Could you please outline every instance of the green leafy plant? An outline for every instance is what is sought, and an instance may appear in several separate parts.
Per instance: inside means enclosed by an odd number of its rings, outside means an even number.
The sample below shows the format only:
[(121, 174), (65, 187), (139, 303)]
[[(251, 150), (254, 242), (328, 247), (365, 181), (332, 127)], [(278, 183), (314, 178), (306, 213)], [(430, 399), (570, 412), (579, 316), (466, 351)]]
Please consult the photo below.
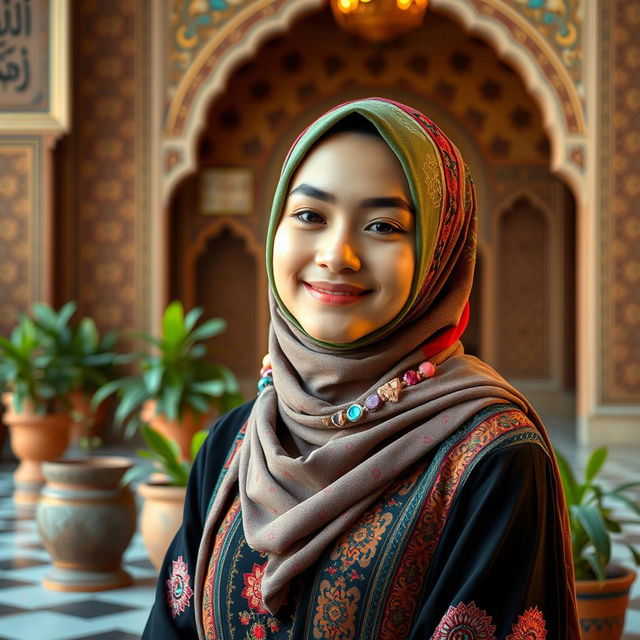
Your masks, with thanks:
[(123, 485), (139, 480), (148, 480), (153, 473), (162, 472), (166, 477), (166, 484), (171, 486), (186, 487), (192, 462), (207, 436), (208, 431), (202, 430), (195, 433), (191, 442), (191, 461), (181, 460), (179, 449), (174, 441), (165, 437), (157, 431), (144, 423), (141, 427), (141, 433), (148, 447), (137, 451), (138, 455), (150, 461), (147, 465), (137, 465), (127, 471), (122, 480)]
[[(28, 402), (30, 409), (39, 414), (51, 413), (62, 405), (66, 406), (68, 393), (73, 389), (77, 379), (77, 374), (73, 365), (68, 359), (61, 356), (53, 340), (45, 340), (42, 332), (34, 319), (22, 314), (9, 339), (0, 335), (0, 384), (3, 391), (12, 392), (15, 412), (21, 413)], [(66, 305), (57, 316), (57, 322), (65, 326), (75, 309), (73, 305)]]
[(63, 363), (73, 371), (73, 390), (81, 390), (87, 393), (92, 393), (115, 375), (116, 366), (126, 362), (129, 357), (115, 352), (118, 335), (115, 331), (101, 337), (93, 319), (88, 317), (83, 318), (74, 328), (69, 322), (76, 310), (76, 303), (68, 302), (57, 312), (46, 304), (37, 303), (32, 306), (32, 315), (41, 343), (47, 352), (52, 354), (56, 361)]
[[(605, 580), (607, 576), (607, 566), (610, 562), (612, 543), (612, 533), (621, 533), (625, 524), (640, 524), (640, 520), (619, 518), (609, 505), (611, 501), (626, 505), (631, 511), (640, 516), (640, 503), (628, 494), (629, 490), (640, 486), (640, 482), (626, 482), (609, 491), (595, 481), (607, 458), (607, 449), (603, 447), (593, 451), (588, 459), (582, 480), (578, 481), (566, 458), (556, 450), (556, 455), (568, 508), (571, 531), (573, 560), (577, 580)], [(625, 543), (636, 564), (640, 566), (640, 552), (631, 544)]]
[(198, 416), (208, 414), (215, 404), (223, 413), (243, 402), (234, 374), (226, 367), (208, 362), (205, 358), (207, 351), (204, 341), (223, 332), (226, 327), (224, 320), (213, 318), (195, 327), (203, 312), (201, 308), (195, 308), (185, 315), (181, 301), (174, 301), (165, 310), (162, 321), (162, 334), (159, 338), (147, 333), (136, 333), (137, 337), (147, 344), (148, 352), (136, 354), (140, 370), (139, 375), (131, 375), (112, 380), (101, 387), (94, 396), (93, 406), (115, 393), (120, 398), (113, 422), (118, 426), (125, 426), (125, 435), (130, 436), (143, 424), (138, 411), (146, 400), (154, 400), (156, 413), (165, 415), (168, 420), (179, 421), (187, 410)]

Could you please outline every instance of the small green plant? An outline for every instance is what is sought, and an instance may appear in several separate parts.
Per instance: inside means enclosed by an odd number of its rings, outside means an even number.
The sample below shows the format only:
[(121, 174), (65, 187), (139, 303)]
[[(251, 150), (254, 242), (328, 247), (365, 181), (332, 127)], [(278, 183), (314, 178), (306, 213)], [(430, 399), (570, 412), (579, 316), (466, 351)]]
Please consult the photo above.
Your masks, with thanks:
[(148, 465), (137, 465), (127, 471), (122, 480), (123, 485), (139, 480), (148, 480), (153, 473), (162, 472), (166, 477), (166, 484), (179, 487), (186, 487), (193, 460), (207, 437), (208, 431), (202, 430), (195, 433), (192, 439), (190, 449), (191, 461), (181, 460), (179, 449), (174, 441), (165, 437), (145, 423), (140, 429), (148, 448), (136, 451), (138, 455), (150, 461)]
[(75, 328), (69, 323), (76, 310), (76, 303), (68, 302), (57, 312), (46, 304), (37, 303), (32, 306), (32, 316), (41, 341), (46, 350), (54, 355), (57, 360), (72, 368), (74, 376), (73, 386), (74, 390), (81, 390), (87, 393), (91, 393), (114, 377), (116, 366), (127, 361), (127, 356), (114, 352), (119, 335), (115, 332), (109, 332), (101, 338), (93, 318), (83, 317)]
[[(61, 357), (55, 341), (46, 339), (36, 321), (21, 313), (18, 323), (12, 332), (10, 338), (0, 336), (0, 382), (2, 390), (12, 393), (14, 409), (19, 413), (23, 412), (27, 402), (30, 409), (39, 414), (46, 414), (68, 405), (67, 396), (73, 389), (77, 379), (77, 373), (69, 359)], [(65, 326), (74, 311), (75, 307), (68, 305), (57, 315), (57, 322)]]
[(202, 309), (196, 307), (185, 315), (181, 301), (174, 301), (165, 310), (162, 321), (162, 334), (160, 338), (146, 333), (136, 333), (137, 337), (146, 343), (150, 352), (136, 354), (141, 374), (127, 376), (110, 381), (101, 387), (93, 397), (93, 407), (111, 395), (116, 394), (120, 399), (113, 419), (117, 426), (125, 426), (125, 435), (129, 437), (143, 424), (138, 411), (146, 400), (156, 401), (155, 411), (173, 421), (181, 419), (185, 411), (190, 411), (196, 416), (209, 414), (213, 405), (217, 405), (221, 412), (226, 412), (243, 401), (234, 375), (228, 368), (208, 362), (205, 358), (207, 351), (203, 341), (219, 334), (227, 327), (223, 319), (213, 318), (196, 327), (197, 322), (203, 313)]
[[(640, 524), (639, 519), (624, 519), (616, 517), (612, 508), (608, 506), (609, 501), (616, 501), (627, 506), (632, 511), (640, 517), (640, 503), (628, 494), (629, 490), (640, 486), (640, 482), (630, 482), (622, 484), (611, 490), (606, 489), (595, 481), (607, 458), (607, 449), (603, 447), (593, 451), (587, 462), (582, 481), (578, 481), (567, 460), (556, 450), (556, 455), (568, 508), (571, 531), (573, 560), (577, 580), (605, 580), (607, 576), (607, 566), (610, 561), (612, 544), (611, 533), (621, 533), (625, 524)], [(631, 544), (625, 543), (631, 553), (636, 565), (640, 566), (640, 552)]]

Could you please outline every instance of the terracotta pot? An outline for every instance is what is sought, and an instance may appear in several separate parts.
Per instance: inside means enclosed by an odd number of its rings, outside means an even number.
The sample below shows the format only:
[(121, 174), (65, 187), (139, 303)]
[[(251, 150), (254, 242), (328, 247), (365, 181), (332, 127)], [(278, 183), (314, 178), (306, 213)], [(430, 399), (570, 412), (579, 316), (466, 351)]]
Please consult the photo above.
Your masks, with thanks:
[[(70, 437), (72, 445), (77, 446), (83, 436), (92, 437), (99, 436), (104, 430), (107, 420), (107, 404), (103, 401), (98, 407), (94, 413), (91, 408), (92, 395), (82, 391), (78, 391), (70, 394), (69, 399), (71, 406), (71, 430)], [(76, 419), (80, 416), (80, 420)]]
[(132, 584), (131, 576), (121, 568), (122, 555), (133, 537), (136, 526), (136, 512), (134, 496), (129, 488), (118, 486), (122, 476), (135, 463), (125, 457), (97, 457), (51, 461), (43, 463), (43, 471), (47, 481), (36, 511), (38, 530), (44, 546), (52, 557), (53, 566), (43, 578), (43, 587), (59, 591), (98, 591), (123, 587)]
[(619, 640), (622, 636), (630, 589), (636, 577), (636, 573), (627, 567), (612, 566), (610, 570), (612, 577), (599, 584), (598, 580), (588, 581), (576, 580), (576, 592), (581, 631), (582, 640)]
[(164, 436), (176, 442), (180, 451), (181, 460), (191, 460), (190, 451), (191, 441), (195, 433), (204, 428), (206, 424), (210, 421), (213, 415), (213, 411), (210, 415), (199, 416), (196, 420), (189, 410), (185, 411), (180, 421), (169, 421), (164, 414), (157, 415), (155, 412), (156, 401), (149, 400), (144, 402), (141, 411), (141, 418), (153, 428)]
[(30, 406), (24, 405), (22, 414), (14, 412), (11, 393), (5, 393), (2, 398), (7, 408), (3, 418), (9, 428), (11, 440), (11, 448), (20, 461), (13, 477), (15, 486), (13, 498), (17, 504), (36, 505), (45, 480), (41, 468), (43, 461), (58, 458), (64, 454), (69, 444), (70, 418), (65, 413), (43, 415), (35, 414)]
[(140, 533), (152, 564), (159, 569), (172, 539), (182, 523), (183, 509), (186, 492), (186, 487), (174, 487), (163, 484), (140, 484), (137, 489), (138, 493), (144, 500), (142, 511), (140, 515)]

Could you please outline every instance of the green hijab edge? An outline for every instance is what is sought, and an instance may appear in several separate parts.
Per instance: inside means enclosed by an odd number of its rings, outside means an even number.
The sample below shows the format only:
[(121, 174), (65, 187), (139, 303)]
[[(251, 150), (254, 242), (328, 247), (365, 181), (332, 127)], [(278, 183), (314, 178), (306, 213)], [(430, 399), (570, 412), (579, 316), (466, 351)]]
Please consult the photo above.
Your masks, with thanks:
[[(438, 170), (437, 180), (441, 186), (440, 193), (442, 197), (444, 181), (443, 170), (438, 149), (427, 133), (411, 116), (399, 107), (383, 100), (372, 98), (346, 103), (323, 115), (311, 125), (300, 138), (286, 160), (282, 170), (274, 196), (267, 233), (266, 252), (266, 264), (269, 286), (280, 310), (287, 319), (316, 345), (337, 350), (347, 351), (369, 344), (392, 332), (403, 320), (417, 299), (435, 248), (440, 221), (441, 198), (435, 198), (428, 187), (436, 176), (428, 175)], [(273, 249), (275, 235), (286, 199), (291, 178), (315, 142), (335, 124), (352, 113), (359, 113), (375, 126), (381, 136), (400, 161), (409, 185), (416, 212), (416, 266), (409, 296), (405, 304), (396, 317), (385, 325), (357, 340), (347, 343), (331, 343), (318, 340), (308, 334), (282, 302), (275, 285), (273, 270)], [(416, 176), (422, 176), (423, 180), (416, 180)]]

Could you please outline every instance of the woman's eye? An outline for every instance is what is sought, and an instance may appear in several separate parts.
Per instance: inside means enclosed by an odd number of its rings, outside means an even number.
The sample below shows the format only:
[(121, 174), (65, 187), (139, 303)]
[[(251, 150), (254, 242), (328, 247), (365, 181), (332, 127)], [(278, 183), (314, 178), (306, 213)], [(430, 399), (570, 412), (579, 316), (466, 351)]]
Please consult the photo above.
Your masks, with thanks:
[(310, 224), (323, 224), (324, 220), (322, 216), (316, 212), (307, 210), (302, 210), (304, 211), (299, 211), (292, 214), (292, 217), (302, 222)]
[(370, 224), (367, 228), (377, 233), (385, 234), (398, 233), (404, 233), (403, 229), (391, 223), (382, 221), (378, 221)]

